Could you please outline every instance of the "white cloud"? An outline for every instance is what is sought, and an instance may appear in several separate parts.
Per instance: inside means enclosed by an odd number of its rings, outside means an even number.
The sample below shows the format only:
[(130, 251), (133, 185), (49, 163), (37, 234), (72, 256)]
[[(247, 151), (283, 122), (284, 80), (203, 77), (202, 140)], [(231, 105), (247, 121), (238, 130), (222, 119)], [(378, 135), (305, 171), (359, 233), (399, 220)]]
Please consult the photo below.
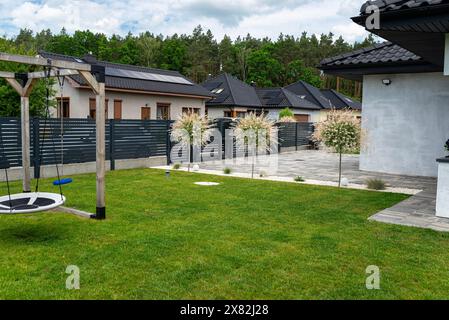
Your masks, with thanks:
[(27, 28), (37, 31), (48, 28), (58, 33), (64, 26), (69, 33), (79, 29), (89, 29), (95, 32), (102, 32), (108, 35), (115, 33), (123, 35), (130, 31), (134, 33), (145, 31), (167, 35), (175, 33), (190, 33), (199, 24), (212, 31), (219, 40), (226, 33), (235, 39), (238, 35), (245, 36), (248, 32), (254, 36), (276, 38), (281, 33), (299, 36), (303, 31), (319, 34), (331, 31), (339, 35), (343, 35), (349, 42), (359, 39), (366, 35), (363, 29), (356, 26), (349, 18), (357, 14), (364, 0), (345, 0), (341, 1), (327, 0), (228, 0), (224, 2), (213, 0), (93, 0), (2, 0), (0, 7), (0, 34), (15, 35), (20, 28)]

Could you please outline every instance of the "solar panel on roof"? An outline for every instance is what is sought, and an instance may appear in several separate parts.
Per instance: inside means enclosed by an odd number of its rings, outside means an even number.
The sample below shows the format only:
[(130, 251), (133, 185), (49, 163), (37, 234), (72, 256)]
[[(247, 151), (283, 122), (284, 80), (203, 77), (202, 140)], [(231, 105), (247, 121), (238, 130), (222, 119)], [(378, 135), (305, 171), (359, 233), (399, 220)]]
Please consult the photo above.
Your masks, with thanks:
[(271, 105), (276, 105), (280, 104), (283, 100), (283, 98), (281, 97), (276, 97), (278, 98), (274, 98), (268, 101), (268, 104)]
[(278, 96), (280, 94), (277, 92), (268, 92), (263, 96), (266, 98), (273, 98)]
[(109, 76), (121, 77), (128, 78), (145, 80), (171, 83), (182, 84), (193, 85), (193, 83), (186, 79), (178, 76), (164, 75), (153, 73), (136, 71), (123, 69), (109, 68), (107, 67), (105, 71), (106, 75)]

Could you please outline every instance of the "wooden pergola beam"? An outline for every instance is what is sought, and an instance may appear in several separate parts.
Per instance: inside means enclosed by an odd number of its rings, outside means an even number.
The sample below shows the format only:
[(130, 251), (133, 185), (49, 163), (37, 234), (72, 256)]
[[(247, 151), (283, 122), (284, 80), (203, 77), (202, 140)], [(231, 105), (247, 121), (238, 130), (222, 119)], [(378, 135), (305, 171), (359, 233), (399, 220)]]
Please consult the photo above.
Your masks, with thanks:
[(44, 66), (48, 66), (49, 62), (51, 62), (51, 66), (56, 68), (77, 70), (78, 71), (91, 71), (91, 65), (83, 63), (72, 62), (68, 61), (52, 59), (46, 59), (38, 56), (34, 57), (19, 55), (11, 54), (0, 52), (0, 61), (20, 63), (22, 64)]
[[(50, 77), (67, 76), (74, 75), (78, 75), (80, 71), (67, 69), (61, 69), (63, 70), (54, 71), (56, 70), (51, 70), (50, 75)], [(31, 79), (40, 79), (45, 78), (47, 77), (47, 73), (44, 71), (37, 71), (39, 72), (34, 72), (28, 73), (28, 78)]]
[(16, 79), (6, 78), (5, 80), (10, 84), (21, 97), (29, 97), (30, 94), (35, 84), (37, 79), (28, 79), (24, 86), (21, 85)]
[(9, 79), (7, 78), (14, 79), (15, 77), (15, 73), (10, 72), (0, 71), (0, 78), (4, 78)]
[(100, 87), (98, 82), (95, 78), (90, 72), (80, 71), (80, 74), (88, 84), (91, 88), (97, 95), (100, 94)]
[(6, 78), (5, 80), (9, 83), (12, 88), (22, 97), (23, 95), (23, 88), (22, 86), (16, 79), (12, 78)]

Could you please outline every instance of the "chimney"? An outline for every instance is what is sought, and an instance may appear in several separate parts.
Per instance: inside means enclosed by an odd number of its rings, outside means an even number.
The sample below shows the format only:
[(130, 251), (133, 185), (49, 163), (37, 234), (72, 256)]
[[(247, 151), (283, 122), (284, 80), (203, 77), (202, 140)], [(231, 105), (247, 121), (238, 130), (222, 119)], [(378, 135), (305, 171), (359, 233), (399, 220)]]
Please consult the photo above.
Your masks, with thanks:
[(91, 53), (93, 52), (89, 52), (89, 53), (84, 55), (83, 58), (84, 62), (85, 60), (88, 64), (95, 65), (97, 62), (97, 58)]

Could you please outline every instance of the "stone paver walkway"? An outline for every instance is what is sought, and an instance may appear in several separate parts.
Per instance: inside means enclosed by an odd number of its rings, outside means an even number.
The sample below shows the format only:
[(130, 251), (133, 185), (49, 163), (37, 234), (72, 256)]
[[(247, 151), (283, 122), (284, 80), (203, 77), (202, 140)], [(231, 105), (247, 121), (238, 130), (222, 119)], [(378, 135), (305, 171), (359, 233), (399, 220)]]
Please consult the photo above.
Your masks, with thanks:
[[(350, 183), (359, 184), (365, 184), (366, 180), (371, 178), (382, 179), (391, 187), (402, 188), (419, 189), (423, 191), (394, 206), (376, 214), (369, 218), (371, 220), (386, 223), (432, 229), (438, 231), (449, 232), (449, 219), (439, 218), (435, 215), (436, 190), (437, 178), (406, 176), (363, 171), (359, 170), (359, 156), (355, 155), (345, 155), (343, 158), (343, 177), (348, 178)], [(331, 181), (335, 182), (338, 181), (338, 155), (321, 151), (302, 150), (304, 151), (291, 152), (280, 154), (278, 160), (278, 169), (275, 174), (281, 177), (293, 177), (300, 176), (309, 180)], [(230, 167), (225, 162), (201, 163), (201, 169), (212, 170), (222, 170), (226, 167)], [(233, 172), (244, 173), (251, 173), (251, 167), (247, 164), (238, 164), (231, 166)]]

